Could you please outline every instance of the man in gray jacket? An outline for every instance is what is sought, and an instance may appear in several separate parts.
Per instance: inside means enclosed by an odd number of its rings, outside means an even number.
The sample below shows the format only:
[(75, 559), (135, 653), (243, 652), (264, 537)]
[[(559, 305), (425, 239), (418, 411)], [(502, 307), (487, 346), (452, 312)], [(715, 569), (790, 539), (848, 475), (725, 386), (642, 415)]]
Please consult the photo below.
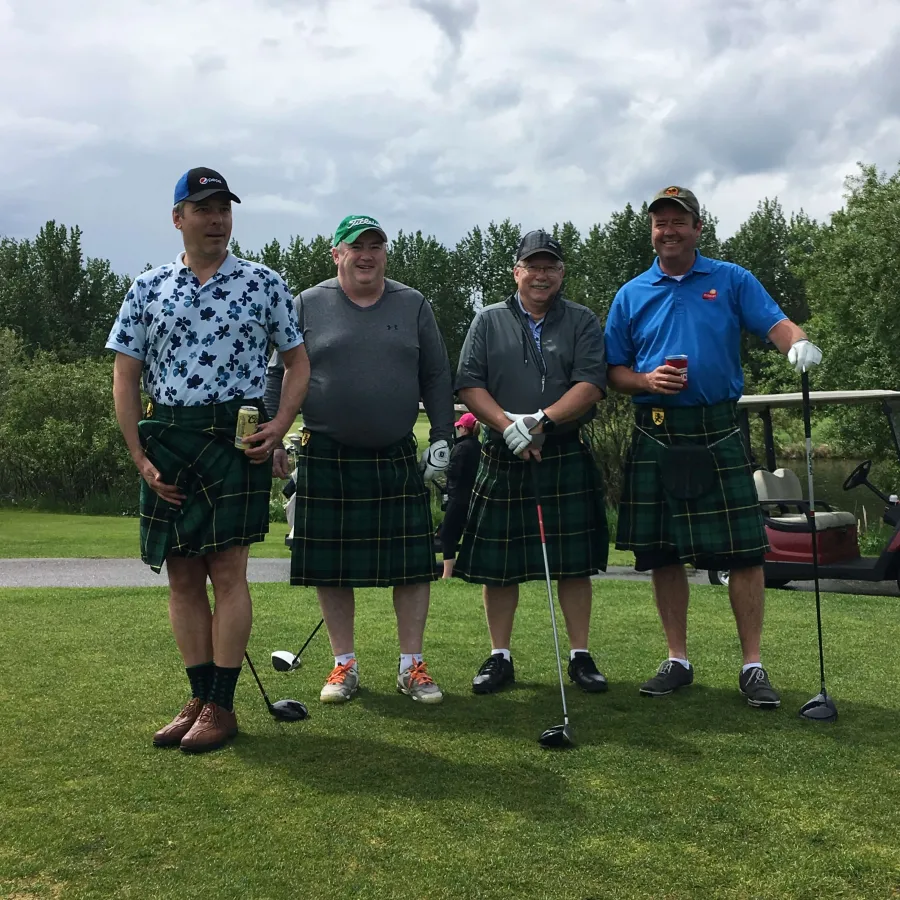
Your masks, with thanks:
[(484, 585), (484, 604), (493, 651), (472, 681), (474, 693), (492, 693), (515, 679), (509, 647), (520, 582), (545, 579), (535, 500), (527, 472), (528, 465), (537, 465), (551, 576), (558, 580), (558, 593), (571, 645), (569, 677), (586, 691), (605, 692), (608, 682), (598, 670), (588, 650), (592, 592), (590, 576), (607, 567), (608, 537), (601, 477), (580, 431), (593, 417), (607, 385), (603, 333), (594, 312), (561, 296), (564, 266), (562, 246), (545, 231), (531, 231), (520, 240), (513, 272), (519, 290), (504, 302), (484, 307), (471, 324), (460, 358), (456, 384), (460, 399), (488, 428), (468, 520), (454, 574), (467, 581)]
[[(440, 703), (443, 694), (430, 676), (422, 654), (431, 583), (436, 574), (430, 501), (425, 481), (447, 466), (453, 430), (452, 384), (448, 355), (429, 303), (418, 291), (385, 277), (387, 236), (377, 221), (367, 216), (347, 216), (335, 231), (332, 253), (338, 276), (302, 292), (294, 301), (310, 360), (310, 387), (302, 409), (304, 424), (298, 458), (291, 570), (292, 585), (315, 586), (336, 661), (319, 698), (324, 702), (348, 701), (358, 689), (359, 677), (354, 643), (355, 587), (392, 587), (400, 647), (397, 689), (423, 703)], [(431, 424), (430, 445), (419, 462), (413, 432), (421, 397)], [(267, 377), (266, 407), (277, 404), (282, 374), (274, 356)], [(286, 458), (281, 450), (274, 462), (275, 475), (286, 476)]]

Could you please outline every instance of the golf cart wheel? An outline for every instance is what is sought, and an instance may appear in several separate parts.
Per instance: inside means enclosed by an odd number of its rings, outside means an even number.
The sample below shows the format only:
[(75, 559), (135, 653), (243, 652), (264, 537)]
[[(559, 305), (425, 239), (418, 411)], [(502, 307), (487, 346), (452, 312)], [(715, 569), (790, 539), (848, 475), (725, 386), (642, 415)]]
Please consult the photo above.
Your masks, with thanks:
[(729, 582), (730, 570), (708, 570), (709, 583), (713, 585), (727, 587)]

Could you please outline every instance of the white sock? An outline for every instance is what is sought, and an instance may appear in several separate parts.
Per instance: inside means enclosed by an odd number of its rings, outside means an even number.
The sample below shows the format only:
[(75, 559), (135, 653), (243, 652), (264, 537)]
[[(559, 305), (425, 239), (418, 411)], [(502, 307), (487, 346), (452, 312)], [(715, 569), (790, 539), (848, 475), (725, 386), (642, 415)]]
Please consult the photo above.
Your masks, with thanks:
[(335, 656), (335, 666), (344, 665), (351, 661), (355, 659), (355, 655), (354, 651), (349, 653)]
[(745, 673), (749, 670), (753, 668), (762, 668), (761, 662), (751, 662), (753, 663), (746, 664), (742, 666), (741, 674)]
[(511, 661), (511, 654), (509, 649), (504, 649), (497, 648), (492, 650), (492, 655), (502, 655), (507, 661)]
[(570, 652), (570, 660), (574, 659), (575, 655), (579, 653), (589, 654), (589, 650), (586, 648), (573, 648)]
[(689, 661), (685, 658), (678, 658), (670, 656), (668, 659), (673, 662), (677, 662), (687, 669), (691, 668)]
[(423, 658), (421, 653), (415, 654), (400, 654), (399, 672), (408, 671), (412, 666), (414, 662), (421, 663)]

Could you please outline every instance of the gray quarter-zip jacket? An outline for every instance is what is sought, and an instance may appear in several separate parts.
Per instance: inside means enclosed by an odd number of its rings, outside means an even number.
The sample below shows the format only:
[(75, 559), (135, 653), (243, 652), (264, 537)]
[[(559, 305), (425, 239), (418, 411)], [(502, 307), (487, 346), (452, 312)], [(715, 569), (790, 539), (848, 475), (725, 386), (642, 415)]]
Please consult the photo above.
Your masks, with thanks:
[[(506, 301), (488, 306), (479, 311), (469, 329), (460, 357), (455, 385), (457, 391), (467, 388), (484, 388), (505, 411), (518, 414), (532, 413), (552, 405), (578, 382), (592, 383), (606, 393), (606, 363), (603, 331), (596, 315), (588, 308), (558, 295), (548, 310), (542, 327), (540, 352), (518, 304), (517, 296), (513, 294)], [(574, 430), (594, 418), (596, 407), (592, 407), (577, 421), (560, 425), (554, 433), (563, 433)]]

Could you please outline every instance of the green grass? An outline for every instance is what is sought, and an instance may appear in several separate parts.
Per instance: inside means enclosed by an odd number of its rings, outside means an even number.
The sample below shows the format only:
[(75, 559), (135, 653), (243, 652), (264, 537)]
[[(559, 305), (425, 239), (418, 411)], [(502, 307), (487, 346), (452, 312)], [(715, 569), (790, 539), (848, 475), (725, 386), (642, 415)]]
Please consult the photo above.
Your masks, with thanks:
[[(70, 515), (0, 507), (0, 558), (135, 558), (139, 556), (138, 535), (138, 519), (128, 517)], [(285, 522), (272, 522), (266, 542), (252, 544), (250, 554), (253, 558), (286, 558), (290, 555), (283, 542), (289, 528)], [(610, 546), (609, 565), (633, 565), (633, 553), (616, 550)]]
[(396, 634), (388, 593), (362, 590), (358, 597), (358, 645), (363, 688), (352, 704), (325, 708), (315, 698), (331, 662), (325, 635), (316, 636), (300, 672), (279, 676), (266, 664), (269, 650), (299, 644), (319, 617), (311, 592), (279, 585), (254, 588), (256, 619), (250, 647), (272, 698), (291, 696), (309, 703), (312, 715), (306, 723), (278, 724), (268, 717), (248, 672), (238, 685), (239, 738), (226, 750), (198, 758), (152, 748), (149, 735), (181, 706), (187, 685), (169, 631), (164, 590), (5, 590), (0, 647), (0, 896), (18, 898), (336, 898), (574, 898), (734, 898), (889, 898), (900, 893), (896, 669), (900, 627), (894, 598), (824, 596), (829, 681), (841, 716), (833, 726), (801, 722), (795, 711), (817, 689), (814, 613), (809, 593), (769, 592), (765, 658), (786, 702), (774, 714), (750, 710), (736, 694), (738, 648), (727, 598), (713, 587), (693, 590), (691, 654), (699, 675), (694, 687), (655, 702), (638, 697), (637, 686), (654, 668), (663, 648), (647, 584), (609, 583), (596, 586), (593, 647), (612, 684), (609, 695), (568, 694), (579, 747), (569, 753), (542, 752), (535, 740), (542, 729), (561, 720), (545, 597), (538, 583), (524, 589), (514, 634), (518, 687), (496, 696), (474, 697), (468, 683), (488, 648), (478, 590), (458, 583), (436, 584), (426, 641), (431, 668), (447, 694), (443, 706), (423, 709), (395, 692)]

